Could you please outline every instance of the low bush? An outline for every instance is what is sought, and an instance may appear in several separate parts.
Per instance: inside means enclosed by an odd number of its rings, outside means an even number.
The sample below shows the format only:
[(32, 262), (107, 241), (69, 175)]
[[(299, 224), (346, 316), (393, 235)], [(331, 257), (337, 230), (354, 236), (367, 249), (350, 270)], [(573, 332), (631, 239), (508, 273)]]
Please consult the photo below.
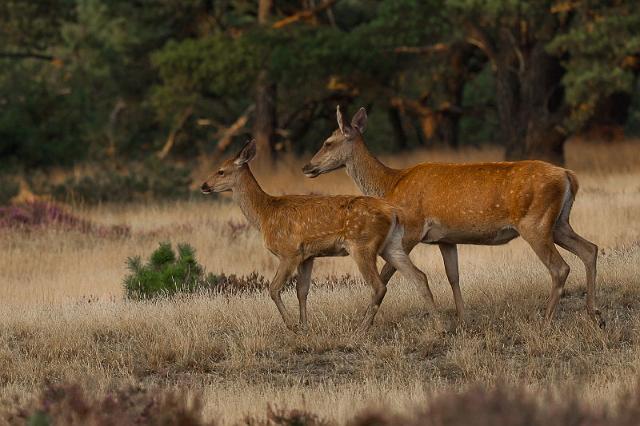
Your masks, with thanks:
[[(246, 276), (206, 273), (204, 267), (197, 262), (194, 249), (188, 244), (178, 244), (176, 253), (169, 242), (163, 242), (151, 255), (145, 264), (139, 256), (127, 258), (127, 266), (129, 273), (124, 280), (125, 294), (127, 298), (135, 300), (169, 296), (182, 293), (205, 293), (230, 295), (234, 294), (260, 291), (268, 289), (270, 281), (263, 276), (255, 272)], [(347, 274), (340, 276), (330, 276), (323, 280), (314, 280), (312, 285), (331, 289), (346, 286), (362, 285), (362, 281), (358, 280)], [(295, 278), (287, 284), (287, 288), (295, 287)]]
[(200, 426), (214, 425), (214, 422), (204, 422), (202, 414), (202, 405), (199, 398), (187, 398), (185, 392), (177, 392), (155, 389), (145, 389), (138, 387), (127, 387), (110, 392), (99, 398), (94, 397), (78, 384), (47, 384), (38, 397), (20, 407), (9, 407), (0, 414), (0, 420), (7, 424), (16, 424), (38, 426), (64, 425), (69, 426), (165, 425)]
[[(373, 407), (355, 414), (347, 423), (352, 426), (484, 426), (503, 425), (526, 426), (636, 426), (640, 417), (640, 386), (614, 399), (606, 406), (590, 404), (577, 396), (575, 392), (567, 391), (555, 397), (547, 391), (537, 395), (525, 389), (503, 384), (491, 387), (476, 385), (460, 392), (454, 391), (445, 392), (424, 402), (423, 406), (404, 413), (394, 413), (390, 410)], [(20, 404), (14, 399), (0, 400), (0, 424), (57, 425), (84, 425), (101, 426), (124, 425), (169, 425), (200, 426), (216, 424), (215, 420), (204, 420), (202, 398), (197, 394), (187, 397), (188, 392), (154, 386), (147, 388), (132, 386), (117, 388), (98, 397), (78, 384), (61, 383), (56, 385), (46, 384), (37, 396)], [(323, 426), (335, 423), (309, 411), (268, 406), (265, 416), (246, 416), (239, 424), (255, 426)]]
[(248, 426), (330, 426), (332, 423), (323, 419), (319, 416), (306, 410), (280, 408), (274, 405), (268, 404), (267, 409), (266, 418), (246, 417), (245, 418), (243, 423)]
[(176, 253), (169, 242), (162, 242), (144, 265), (139, 256), (127, 258), (127, 266), (130, 273), (124, 278), (125, 295), (131, 299), (147, 299), (170, 296), (179, 293), (209, 292), (214, 293), (231, 294), (243, 292), (259, 291), (268, 288), (268, 281), (256, 273), (243, 277), (232, 275), (205, 273), (204, 267), (197, 262), (194, 249), (188, 244), (178, 244)]
[(557, 396), (547, 391), (537, 395), (524, 388), (503, 384), (499, 384), (492, 387), (481, 385), (470, 386), (462, 392), (450, 391), (442, 394), (426, 402), (423, 406), (410, 413), (392, 414), (387, 410), (370, 409), (359, 414), (350, 422), (350, 426), (395, 426), (465, 426), (469, 425), (484, 426), (502, 425), (525, 426), (628, 426), (637, 425), (640, 414), (640, 384), (633, 390), (611, 401), (609, 406), (595, 406), (579, 398), (575, 392), (565, 391)]
[(214, 278), (205, 276), (204, 269), (196, 260), (195, 251), (189, 244), (179, 244), (177, 248), (177, 255), (170, 243), (165, 242), (160, 244), (159, 248), (152, 253), (145, 265), (139, 256), (127, 258), (127, 267), (130, 273), (124, 280), (125, 293), (128, 298), (135, 299), (146, 299), (161, 296), (166, 296), (178, 293), (189, 293), (201, 289), (209, 287), (209, 282)]
[(13, 197), (15, 197), (19, 192), (19, 184), (15, 178), (8, 176), (0, 175), (0, 205), (7, 205)]
[(100, 225), (85, 219), (80, 218), (61, 206), (54, 203), (38, 201), (11, 206), (0, 206), (0, 229), (7, 229), (27, 231), (49, 229), (58, 229), (66, 231), (74, 231), (93, 234), (104, 237), (111, 236), (126, 236), (130, 235), (130, 230), (127, 226), (119, 225), (110, 226)]
[(113, 166), (99, 166), (89, 175), (68, 178), (61, 184), (45, 187), (45, 192), (50, 193), (53, 198), (59, 200), (94, 204), (106, 202), (123, 202), (146, 201), (153, 199), (186, 199), (190, 194), (189, 186), (191, 182), (189, 168), (171, 165), (154, 159), (150, 159), (140, 165), (131, 164), (127, 166), (126, 171), (120, 170)]

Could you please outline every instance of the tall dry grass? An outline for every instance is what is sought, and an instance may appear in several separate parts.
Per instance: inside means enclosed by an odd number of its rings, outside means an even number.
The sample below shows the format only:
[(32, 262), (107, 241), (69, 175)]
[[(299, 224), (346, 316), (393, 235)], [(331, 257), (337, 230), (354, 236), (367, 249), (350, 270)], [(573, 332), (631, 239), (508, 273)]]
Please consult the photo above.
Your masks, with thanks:
[[(311, 332), (304, 337), (288, 334), (267, 294), (210, 297), (203, 295), (156, 302), (123, 301), (121, 285), (127, 255), (148, 255), (162, 240), (191, 243), (207, 271), (244, 274), (256, 271), (270, 277), (275, 271), (276, 262), (265, 250), (256, 231), (244, 227), (240, 211), (224, 196), (178, 203), (73, 208), (81, 216), (102, 224), (125, 224), (133, 230), (129, 237), (108, 237), (66, 231), (2, 232), (0, 247), (0, 399), (30, 397), (44, 380), (81, 382), (98, 394), (116, 386), (135, 383), (145, 386), (179, 387), (202, 393), (206, 416), (232, 423), (248, 414), (263, 415), (267, 403), (306, 409), (339, 422), (350, 418), (354, 410), (373, 405), (402, 412), (437, 392), (465, 387), (468, 383), (505, 381), (536, 389), (573, 389), (588, 401), (606, 400), (635, 383), (640, 365), (640, 215), (640, 154), (636, 143), (606, 146), (570, 144), (567, 165), (577, 171), (582, 186), (571, 215), (574, 229), (600, 246), (597, 301), (607, 320), (607, 329), (597, 330), (584, 314), (584, 268), (574, 256), (563, 252), (572, 269), (554, 326), (541, 328), (541, 315), (550, 285), (548, 273), (526, 245), (519, 240), (502, 247), (460, 246), (461, 287), (468, 311), (467, 326), (441, 337), (428, 328), (424, 309), (415, 291), (399, 277), (393, 279), (370, 336), (357, 338), (353, 333), (366, 305), (367, 287), (312, 288), (309, 303)], [(259, 178), (271, 193), (357, 193), (355, 188), (342, 171), (308, 181), (298, 172), (303, 160), (288, 159), (286, 166), (274, 174)], [(427, 274), (438, 305), (451, 326), (455, 317), (451, 293), (436, 247), (420, 246), (411, 256)], [(502, 156), (498, 148), (457, 152), (438, 151), (385, 158), (387, 162), (399, 167), (419, 161), (492, 161)], [(357, 272), (349, 258), (316, 261), (315, 278)], [(293, 291), (283, 297), (290, 308), (297, 306)]]

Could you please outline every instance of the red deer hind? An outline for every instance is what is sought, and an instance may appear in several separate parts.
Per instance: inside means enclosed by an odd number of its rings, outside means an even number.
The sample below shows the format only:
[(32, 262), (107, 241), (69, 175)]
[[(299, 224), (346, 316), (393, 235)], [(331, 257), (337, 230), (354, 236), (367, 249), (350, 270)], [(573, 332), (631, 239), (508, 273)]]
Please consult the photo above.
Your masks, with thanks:
[(258, 229), (262, 235), (265, 245), (279, 260), (277, 272), (270, 284), (269, 293), (288, 328), (295, 331), (295, 327), (281, 299), (281, 292), (288, 278), (297, 270), (297, 295), (299, 303), (299, 325), (305, 331), (307, 327), (307, 317), (306, 304), (314, 258), (318, 257), (351, 255), (365, 280), (373, 289), (372, 298), (359, 329), (362, 333), (370, 327), (386, 292), (386, 285), (382, 281), (375, 265), (378, 254), (416, 286), (424, 299), (437, 329), (441, 332), (441, 326), (426, 276), (413, 265), (402, 246), (403, 226), (399, 223), (397, 209), (385, 200), (363, 196), (323, 196), (301, 195), (272, 196), (264, 192), (254, 177), (248, 165), (256, 153), (255, 141), (250, 141), (235, 158), (227, 160), (201, 185), (201, 191), (206, 194), (214, 192), (232, 191), (233, 197), (250, 223)]
[[(579, 257), (585, 265), (587, 288), (586, 308), (590, 317), (603, 327), (604, 323), (594, 304), (596, 272), (597, 246), (577, 234), (569, 224), (569, 215), (579, 187), (575, 172), (540, 161), (528, 161), (464, 164), (423, 163), (404, 169), (389, 168), (372, 155), (366, 147), (363, 137), (367, 121), (366, 111), (362, 107), (354, 116), (350, 125), (345, 122), (338, 106), (337, 115), (338, 127), (303, 169), (305, 175), (312, 178), (339, 168), (345, 167), (348, 174), (364, 194), (380, 197), (401, 208), (401, 220), (405, 227), (403, 244), (408, 254), (418, 243), (438, 244), (444, 261), (446, 273), (453, 292), (458, 317), (461, 321), (465, 315), (459, 283), (457, 244), (499, 245), (521, 236), (531, 247), (550, 272), (552, 287), (546, 310), (545, 318), (547, 323), (551, 321), (570, 269), (556, 248), (556, 244)], [(386, 264), (381, 273), (383, 281), (387, 283), (395, 271), (394, 265)]]

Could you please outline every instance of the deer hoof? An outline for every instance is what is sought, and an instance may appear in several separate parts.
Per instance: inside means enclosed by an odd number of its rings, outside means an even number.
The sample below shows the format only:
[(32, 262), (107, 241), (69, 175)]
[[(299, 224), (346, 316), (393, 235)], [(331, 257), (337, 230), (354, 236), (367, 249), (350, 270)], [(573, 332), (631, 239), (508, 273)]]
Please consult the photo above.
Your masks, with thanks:
[(295, 334), (299, 334), (299, 327), (294, 323), (286, 323), (286, 326), (288, 330)]
[(593, 318), (596, 323), (600, 329), (604, 329), (606, 326), (606, 322), (603, 317), (600, 311), (596, 309), (593, 315)]

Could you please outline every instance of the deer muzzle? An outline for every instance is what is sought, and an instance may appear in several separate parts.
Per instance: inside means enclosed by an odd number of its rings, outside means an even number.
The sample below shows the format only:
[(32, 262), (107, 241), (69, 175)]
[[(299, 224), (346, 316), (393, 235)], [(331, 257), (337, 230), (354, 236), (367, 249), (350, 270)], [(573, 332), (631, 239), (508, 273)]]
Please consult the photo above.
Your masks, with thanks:
[(209, 194), (213, 192), (213, 189), (209, 186), (207, 182), (204, 182), (201, 186), (201, 192), (204, 194)]
[(302, 168), (302, 171), (305, 176), (309, 178), (313, 178), (317, 177), (320, 173), (318, 167), (309, 163)]

